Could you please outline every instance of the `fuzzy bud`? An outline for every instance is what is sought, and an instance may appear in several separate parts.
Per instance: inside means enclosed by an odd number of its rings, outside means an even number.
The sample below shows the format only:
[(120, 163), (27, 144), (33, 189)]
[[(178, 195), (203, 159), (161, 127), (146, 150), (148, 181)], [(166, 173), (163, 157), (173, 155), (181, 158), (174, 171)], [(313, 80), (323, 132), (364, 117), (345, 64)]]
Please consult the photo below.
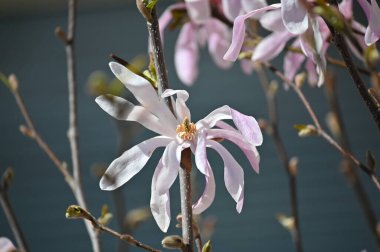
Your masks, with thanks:
[(301, 137), (303, 137), (314, 136), (318, 134), (318, 133), (316, 129), (313, 125), (306, 125), (296, 124), (298, 125), (294, 125), (294, 129), (295, 127), (298, 131), (298, 135)]
[(177, 235), (172, 235), (164, 238), (161, 243), (164, 248), (173, 249), (181, 249), (184, 245), (181, 237)]
[(3, 174), (1, 179), (0, 190), (2, 190), (6, 191), (9, 187), (13, 179), (14, 173), (13, 174), (13, 170), (10, 166), (9, 168), (7, 168)]
[(35, 135), (34, 131), (29, 128), (28, 127), (24, 125), (20, 125), (19, 128), (20, 131), (23, 135), (33, 139), (35, 136)]
[(202, 252), (211, 252), (212, 248), (211, 240), (209, 240), (209, 241), (205, 243), (202, 249)]
[(290, 231), (293, 231), (295, 227), (295, 221), (293, 217), (287, 216), (285, 214), (279, 213), (276, 217), (280, 224), (286, 229)]
[(289, 170), (290, 174), (294, 177), (297, 175), (298, 167), (298, 161), (299, 161), (297, 157), (292, 157), (289, 162)]
[(17, 92), (18, 90), (18, 80), (15, 74), (11, 74), (8, 78), (8, 80), (9, 86), (12, 92)]

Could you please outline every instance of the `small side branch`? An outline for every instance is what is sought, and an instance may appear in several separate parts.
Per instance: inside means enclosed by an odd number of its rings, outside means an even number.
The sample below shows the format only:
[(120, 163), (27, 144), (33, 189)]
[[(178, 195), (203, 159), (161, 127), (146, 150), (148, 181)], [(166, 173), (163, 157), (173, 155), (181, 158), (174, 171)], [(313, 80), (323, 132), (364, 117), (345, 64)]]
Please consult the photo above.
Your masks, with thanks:
[(88, 211), (76, 205), (72, 205), (67, 208), (66, 213), (66, 218), (80, 218), (86, 220), (88, 220), (92, 225), (94, 229), (104, 232), (116, 237), (121, 240), (128, 243), (129, 244), (143, 249), (147, 251), (154, 252), (160, 252), (160, 250), (155, 249), (137, 240), (132, 236), (128, 234), (121, 234), (114, 230), (105, 226), (97, 221), (95, 217), (91, 215)]

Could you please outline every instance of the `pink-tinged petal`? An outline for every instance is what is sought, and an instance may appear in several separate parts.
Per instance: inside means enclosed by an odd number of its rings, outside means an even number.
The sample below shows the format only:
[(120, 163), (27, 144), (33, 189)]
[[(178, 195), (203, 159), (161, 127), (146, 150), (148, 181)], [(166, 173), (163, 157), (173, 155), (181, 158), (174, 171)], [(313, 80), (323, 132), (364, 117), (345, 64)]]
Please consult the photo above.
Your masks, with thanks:
[(274, 4), (267, 6), (260, 9), (254, 10), (246, 14), (238, 16), (234, 21), (233, 29), (232, 40), (231, 44), (228, 50), (225, 54), (223, 58), (226, 60), (234, 61), (237, 59), (243, 44), (245, 35), (245, 20), (267, 11), (270, 10), (277, 9), (281, 7), (281, 4)]
[(242, 70), (244, 74), (249, 75), (253, 72), (253, 68), (252, 61), (250, 60), (249, 60), (244, 59), (240, 60), (240, 65)]
[(363, 10), (364, 11), (368, 21), (368, 26), (365, 35), (365, 42), (368, 46), (376, 42), (380, 37), (380, 9), (376, 1), (377, 0), (371, 0), (371, 4), (370, 4), (365, 0), (358, 0)]
[[(247, 158), (251, 165), (251, 166), (256, 173), (259, 173), (259, 167), (260, 157), (256, 147), (249, 142), (245, 140), (245, 138), (238, 132), (231, 127), (233, 129), (231, 129), (227, 127), (226, 129), (211, 129), (207, 131), (207, 135), (208, 139), (219, 138), (226, 139), (237, 145), (243, 152)], [(218, 122), (218, 126), (222, 126), (221, 125), (222, 122)]]
[(163, 167), (157, 177), (156, 185), (156, 189), (159, 195), (165, 194), (170, 188), (174, 182), (177, 177), (180, 166), (181, 153), (182, 149), (180, 145), (176, 141), (172, 141), (165, 149), (162, 158), (162, 163)]
[(244, 197), (244, 172), (241, 167), (233, 157), (222, 145), (215, 141), (207, 140), (207, 147), (210, 147), (217, 151), (223, 160), (224, 164), (224, 179), (226, 187), (228, 191), (237, 204), (236, 207), (237, 212), (240, 213), (242, 209), (243, 205)]
[(212, 111), (212, 112), (204, 118), (196, 123), (197, 130), (204, 128), (209, 129), (215, 126), (215, 124), (219, 121), (228, 119), (232, 119), (235, 125), (242, 135), (247, 138), (247, 141), (250, 141), (253, 145), (258, 146), (262, 144), (263, 138), (260, 128), (255, 118), (243, 114), (233, 109), (226, 105)]
[(196, 24), (202, 24), (204, 23), (210, 18), (211, 12), (210, 8), (210, 4), (208, 0), (185, 0), (186, 5), (188, 14), (191, 20)]
[(256, 47), (252, 55), (252, 61), (269, 61), (279, 55), (282, 51), (286, 44), (288, 40), (294, 36), (294, 35), (285, 30), (286, 31), (279, 32), (275, 32), (267, 36), (262, 40), (260, 42)]
[[(253, 0), (255, 1), (249, 0), (241, 0), (242, 10), (243, 8), (244, 12), (250, 12), (250, 11), (262, 8), (268, 5), (266, 1), (264, 0)], [(256, 17), (258, 17), (257, 15)]]
[(163, 13), (160, 17), (159, 20), (159, 27), (161, 40), (163, 43), (164, 39), (164, 31), (166, 28), (170, 23), (173, 17), (172, 15), (172, 11), (178, 9), (185, 9), (186, 7), (185, 3), (176, 3), (174, 4), (169, 6)]
[(218, 20), (213, 19), (208, 22), (207, 26), (208, 36), (208, 47), (211, 57), (218, 67), (225, 69), (229, 68), (233, 62), (222, 59), (224, 55), (228, 49), (231, 38), (230, 31), (225, 25)]
[(313, 86), (317, 85), (318, 81), (319, 78), (315, 68), (315, 65), (312, 60), (308, 58), (306, 61), (305, 67), (307, 71), (308, 76), (308, 80), (309, 84)]
[(282, 7), (281, 7), (283, 22), (288, 31), (296, 35), (304, 33), (307, 30), (308, 26), (308, 17), (307, 12), (303, 5), (302, 4), (301, 0), (281, 0)]
[(371, 7), (369, 3), (368, 4), (367, 0), (358, 0), (358, 1), (362, 8), (367, 18), (368, 21), (370, 18), (370, 11)]
[(189, 95), (187, 91), (183, 90), (180, 90), (166, 89), (162, 95), (162, 97), (169, 97), (174, 95), (178, 96), (177, 97), (175, 101), (175, 112), (177, 116), (177, 119), (181, 124), (186, 116), (191, 122), (191, 116), (190, 111), (187, 106), (186, 102), (188, 99)]
[(181, 81), (182, 82), (187, 85), (192, 85), (195, 81), (198, 76), (198, 65), (199, 55), (197, 41), (196, 33), (196, 29), (195, 25), (189, 22), (185, 24), (182, 28), (176, 43), (175, 52), (175, 65), (178, 76)]
[(135, 121), (139, 123), (144, 126), (144, 127), (161, 135), (171, 136), (175, 136), (175, 125), (168, 124), (164, 121), (160, 120), (145, 108), (141, 106), (137, 106), (124, 99), (120, 97), (108, 95), (101, 95), (95, 99), (96, 103), (107, 113), (118, 120)]
[(167, 232), (167, 230), (169, 226), (171, 217), (170, 204), (170, 198), (169, 191), (168, 191), (163, 194), (159, 194), (157, 189), (156, 186), (159, 175), (161, 172), (163, 168), (162, 160), (160, 160), (156, 168), (152, 179), (151, 190), (151, 196), (150, 205), (152, 214), (156, 222), (159, 227), (163, 232)]
[(263, 27), (264, 28), (270, 31), (277, 32), (281, 32), (287, 29), (284, 26), (281, 14), (281, 10), (279, 8), (278, 10), (274, 10), (269, 12), (264, 13), (261, 17), (259, 21), (260, 23)]
[(113, 190), (119, 187), (130, 180), (134, 176), (143, 168), (151, 156), (155, 149), (168, 145), (170, 141), (174, 141), (170, 138), (159, 136), (147, 140), (140, 143), (125, 152), (111, 163), (100, 181), (100, 188), (103, 190)]
[(3, 252), (13, 252), (17, 250), (13, 243), (8, 238), (4, 237), (0, 237), (0, 251)]
[(231, 21), (233, 21), (240, 13), (242, 7), (241, 4), (241, 0), (222, 0), (222, 8), (225, 16)]
[[(305, 55), (301, 53), (291, 52), (293, 51), (289, 51), (285, 54), (284, 61), (284, 73), (287, 79), (291, 80), (292, 81), (305, 59)], [(295, 48), (299, 47), (299, 40), (297, 39), (291, 46)], [(287, 88), (288, 84), (285, 83), (284, 84)]]
[(198, 136), (197, 145), (195, 152), (195, 160), (196, 166), (201, 173), (205, 175), (205, 181), (206, 179), (205, 188), (203, 194), (193, 206), (193, 214), (200, 214), (209, 207), (212, 203), (215, 197), (215, 181), (213, 173), (209, 163), (207, 159), (206, 148), (206, 135), (205, 131), (200, 131)]
[(109, 64), (112, 71), (119, 80), (125, 85), (127, 89), (131, 91), (140, 104), (152, 113), (162, 120), (167, 120), (168, 124), (175, 125), (176, 121), (174, 117), (166, 105), (162, 102), (160, 100), (156, 92), (150, 83), (145, 79), (138, 75), (137, 75), (122, 65), (118, 63), (114, 62), (110, 62)]
[(352, 0), (342, 0), (342, 2), (338, 4), (339, 10), (343, 15), (346, 19), (351, 20), (353, 16), (353, 12), (352, 5), (353, 7)]

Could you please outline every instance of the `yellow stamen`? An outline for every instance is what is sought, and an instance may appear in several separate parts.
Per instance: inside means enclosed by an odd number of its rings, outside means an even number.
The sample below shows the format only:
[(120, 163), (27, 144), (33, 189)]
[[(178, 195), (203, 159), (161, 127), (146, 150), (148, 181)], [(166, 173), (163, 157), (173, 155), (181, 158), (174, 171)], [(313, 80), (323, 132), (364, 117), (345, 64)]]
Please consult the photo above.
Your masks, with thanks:
[(182, 124), (179, 124), (177, 127), (176, 132), (179, 137), (185, 140), (190, 141), (193, 139), (195, 135), (197, 130), (195, 124), (189, 121), (190, 120), (186, 117), (185, 117)]

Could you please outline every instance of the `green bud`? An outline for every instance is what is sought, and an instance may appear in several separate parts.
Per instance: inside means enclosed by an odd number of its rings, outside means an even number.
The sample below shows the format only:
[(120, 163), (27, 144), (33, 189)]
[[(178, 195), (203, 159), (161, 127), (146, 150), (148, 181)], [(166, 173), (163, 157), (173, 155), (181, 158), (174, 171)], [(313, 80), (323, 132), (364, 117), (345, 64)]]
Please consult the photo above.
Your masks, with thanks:
[(79, 206), (75, 205), (70, 205), (67, 209), (65, 214), (66, 218), (87, 218), (87, 212)]
[(10, 166), (9, 168), (7, 168), (3, 174), (1, 179), (0, 190), (2, 190), (6, 191), (9, 187), (12, 182), (13, 178), (14, 175), (13, 170)]
[(298, 134), (300, 137), (304, 137), (313, 136), (317, 135), (318, 133), (316, 129), (313, 125), (308, 125), (296, 124), (295, 126), (294, 124), (294, 128), (298, 130)]
[(276, 218), (282, 226), (286, 229), (290, 231), (293, 231), (295, 227), (295, 220), (294, 218), (290, 216), (288, 216), (284, 215), (286, 214), (280, 213), (276, 215)]
[(210, 239), (209, 241), (207, 241), (204, 245), (202, 249), (202, 252), (211, 252), (212, 248), (212, 244)]
[(112, 218), (113, 217), (112, 213), (109, 212), (108, 205), (103, 205), (102, 208), (101, 212), (101, 216), (98, 218), (98, 222), (103, 225), (106, 226)]
[(150, 208), (144, 207), (140, 208), (137, 208), (130, 211), (128, 213), (125, 219), (126, 220), (126, 224), (133, 230), (134, 229), (141, 225), (141, 224), (150, 218), (151, 218), (151, 213)]

